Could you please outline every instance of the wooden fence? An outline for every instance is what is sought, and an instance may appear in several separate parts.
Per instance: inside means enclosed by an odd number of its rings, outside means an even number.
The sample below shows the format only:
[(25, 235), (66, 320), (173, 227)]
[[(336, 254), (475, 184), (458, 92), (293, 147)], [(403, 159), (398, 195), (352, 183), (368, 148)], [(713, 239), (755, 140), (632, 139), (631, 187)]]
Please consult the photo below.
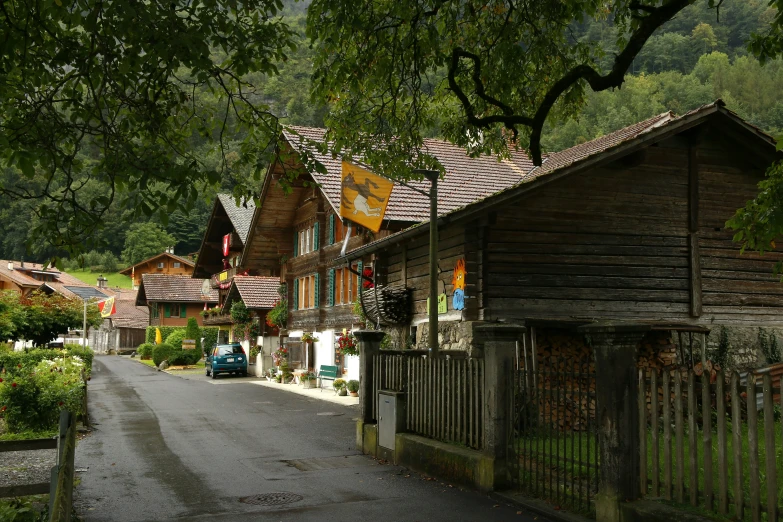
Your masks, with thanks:
[(480, 359), (457, 357), (431, 359), (411, 351), (382, 353), (375, 356), (373, 382), (373, 417), (377, 419), (378, 403), (378, 391), (383, 389), (405, 392), (407, 396), (406, 409), (406, 431), (434, 439), (461, 444), (474, 449), (482, 449), (484, 444), (484, 360)]
[[(755, 375), (749, 374), (744, 385), (735, 371), (727, 378), (721, 370), (712, 378), (706, 373), (700, 376), (690, 371), (640, 372), (639, 383), (640, 484), (642, 496), (657, 497), (702, 508), (736, 520), (778, 520), (781, 514), (778, 479), (783, 473), (783, 459), (776, 458), (783, 445), (783, 423), (778, 406), (783, 406), (779, 380), (774, 386), (769, 374), (763, 376), (759, 384)], [(775, 405), (776, 395), (781, 404)]]
[(514, 379), (513, 424), (514, 437), (512, 444), (515, 456), (511, 461), (512, 481), (522, 491), (585, 514), (594, 515), (594, 497), (597, 491), (600, 461), (595, 417), (596, 413), (595, 375), (589, 362), (563, 359), (558, 359), (533, 368), (531, 364), (520, 369)]

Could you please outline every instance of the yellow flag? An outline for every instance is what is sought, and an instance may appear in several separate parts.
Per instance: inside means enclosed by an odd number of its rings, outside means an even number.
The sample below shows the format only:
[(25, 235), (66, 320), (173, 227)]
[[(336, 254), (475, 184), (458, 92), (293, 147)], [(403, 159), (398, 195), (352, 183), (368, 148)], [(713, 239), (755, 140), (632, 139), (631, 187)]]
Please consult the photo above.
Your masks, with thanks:
[(162, 336), (161, 332), (159, 328), (156, 328), (156, 344), (162, 344), (163, 340), (162, 341)]
[(379, 231), (393, 187), (393, 183), (358, 166), (342, 161), (342, 184), (340, 213), (341, 217), (348, 219), (374, 232)]

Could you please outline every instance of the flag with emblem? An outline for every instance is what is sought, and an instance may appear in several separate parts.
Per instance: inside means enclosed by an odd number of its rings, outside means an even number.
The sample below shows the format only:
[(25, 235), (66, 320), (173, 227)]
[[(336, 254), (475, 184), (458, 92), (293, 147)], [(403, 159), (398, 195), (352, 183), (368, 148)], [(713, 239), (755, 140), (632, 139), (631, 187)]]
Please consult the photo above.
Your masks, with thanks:
[(107, 318), (116, 313), (115, 297), (110, 297), (105, 300), (99, 302), (98, 307), (103, 318)]
[(393, 187), (392, 182), (356, 165), (342, 161), (342, 183), (340, 213), (341, 217), (348, 219), (374, 232), (379, 232)]

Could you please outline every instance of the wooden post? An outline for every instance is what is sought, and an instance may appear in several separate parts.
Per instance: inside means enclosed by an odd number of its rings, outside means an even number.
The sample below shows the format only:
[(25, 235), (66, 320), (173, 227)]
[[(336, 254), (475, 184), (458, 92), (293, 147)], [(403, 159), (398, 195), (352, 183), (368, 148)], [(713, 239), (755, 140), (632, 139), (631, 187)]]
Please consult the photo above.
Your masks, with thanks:
[(722, 370), (717, 373), (717, 386), (716, 391), (718, 450), (719, 486), (718, 509), (720, 514), (724, 515), (728, 515), (728, 471), (726, 433), (726, 415), (725, 398), (724, 381), (725, 377)]
[(763, 376), (763, 400), (765, 443), (765, 454), (766, 474), (765, 479), (767, 491), (767, 520), (772, 521), (777, 521), (777, 489), (776, 470), (775, 431), (774, 409), (772, 379), (768, 373)]
[(757, 393), (755, 377), (752, 373), (748, 373), (746, 393), (747, 405), (748, 442), (749, 464), (750, 494), (750, 498), (751, 518), (753, 522), (759, 522), (761, 518), (760, 487), (760, 470), (758, 458), (757, 405)]
[(639, 445), (640, 493), (642, 497), (647, 496), (648, 486), (647, 459), (647, 424), (646, 391), (646, 378), (644, 369), (639, 369), (638, 397), (639, 425)]
[(597, 519), (606, 522), (619, 522), (622, 518), (621, 507), (624, 502), (638, 498), (641, 486), (639, 482), (639, 418), (640, 412), (637, 403), (637, 369), (638, 343), (651, 326), (640, 324), (620, 324), (609, 323), (581, 326), (579, 332), (584, 333), (594, 350), (595, 358), (597, 411), (596, 420), (598, 431), (601, 467), (600, 472), (599, 491), (595, 498)]
[(663, 406), (663, 430), (664, 458), (664, 475), (665, 479), (664, 486), (664, 497), (667, 501), (672, 499), (672, 468), (671, 435), (671, 425), (672, 421), (671, 414), (671, 405), (670, 374), (669, 370), (664, 370), (663, 377), (663, 395), (664, 399)]
[(424, 176), (431, 182), (430, 199), (430, 234), (429, 257), (430, 296), (429, 311), (429, 340), (428, 344), (430, 355), (434, 357), (437, 356), (438, 348), (438, 260), (437, 187), (439, 171), (423, 171)]
[[(707, 509), (711, 511), (714, 509), (713, 480), (712, 471), (712, 438), (711, 415), (710, 376), (710, 372), (705, 369), (702, 375), (702, 428), (704, 451), (703, 463), (704, 475), (704, 499)], [(702, 349), (702, 353), (706, 352), (703, 344)]]
[(385, 334), (383, 331), (363, 330), (353, 332), (358, 342), (360, 353), (360, 420), (365, 423), (375, 423), (375, 419), (373, 415), (373, 405), (376, 399), (373, 393), (373, 384), (375, 355), (380, 351), (380, 344)]
[(512, 400), (516, 344), (526, 331), (525, 327), (513, 325), (481, 325), (475, 330), (484, 347), (484, 370), (483, 375), (477, 372), (478, 376), (483, 377), (483, 396), (477, 399), (482, 401), (483, 420), (478, 427), (479, 441), (484, 453), (494, 459), (493, 474), (493, 488), (498, 489), (509, 483), (509, 469), (516, 469), (508, 464), (508, 458), (515, 455), (510, 446), (514, 443), (512, 422), (514, 417), (509, 413)]
[(739, 375), (735, 370), (731, 375), (730, 385), (732, 418), (732, 440), (734, 492), (735, 518), (740, 520), (744, 520), (743, 478), (742, 455), (741, 410), (739, 386)]

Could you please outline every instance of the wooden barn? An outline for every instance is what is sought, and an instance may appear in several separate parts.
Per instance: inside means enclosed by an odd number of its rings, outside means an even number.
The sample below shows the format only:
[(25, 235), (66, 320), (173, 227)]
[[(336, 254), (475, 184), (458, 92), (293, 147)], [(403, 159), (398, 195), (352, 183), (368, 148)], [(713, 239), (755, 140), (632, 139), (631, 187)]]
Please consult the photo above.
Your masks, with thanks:
[[(677, 324), (679, 331), (702, 332), (727, 327), (735, 355), (763, 360), (756, 344), (757, 331), (783, 326), (783, 287), (773, 272), (774, 263), (783, 258), (779, 252), (742, 254), (725, 222), (754, 195), (767, 167), (779, 156), (773, 139), (716, 102), (680, 116), (664, 113), (601, 138), (549, 156), (541, 167), (530, 169), (517, 184), (480, 201), (439, 216), (439, 282), (448, 300), (439, 327), (443, 348), (470, 350), (473, 324), (483, 321), (514, 321), (528, 324), (528, 342), (535, 344), (536, 326), (567, 329), (590, 322), (612, 320)], [(428, 294), (428, 222), (355, 249), (347, 254), (344, 262), (373, 264), (379, 285), (411, 289), (411, 321), (389, 329), (399, 333), (398, 343), (408, 342), (422, 348), (427, 347), (426, 301)], [(455, 307), (455, 292), (461, 286), (464, 308)], [(458, 263), (464, 263), (464, 274), (454, 274)], [(716, 336), (712, 335), (708, 351), (715, 348)]]

